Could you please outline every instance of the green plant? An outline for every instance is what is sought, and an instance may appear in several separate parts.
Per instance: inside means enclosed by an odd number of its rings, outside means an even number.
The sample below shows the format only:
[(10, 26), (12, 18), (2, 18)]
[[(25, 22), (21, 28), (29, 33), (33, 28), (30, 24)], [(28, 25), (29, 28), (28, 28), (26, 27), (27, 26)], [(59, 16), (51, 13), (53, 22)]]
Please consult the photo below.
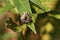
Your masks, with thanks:
[[(58, 4), (59, 0), (48, 0), (50, 1), (46, 0), (3, 0), (1, 1), (5, 3), (5, 6), (1, 8), (0, 9), (0, 15), (2, 15), (7, 11), (9, 10), (10, 11), (13, 13), (18, 14), (16, 15), (21, 15), (24, 13), (22, 12), (27, 12), (28, 14), (31, 18), (32, 22), (31, 23), (27, 23), (26, 25), (26, 23), (21, 25), (18, 25), (18, 26), (11, 22), (11, 20), (8, 20), (8, 25), (9, 23), (14, 25), (11, 25), (11, 28), (15, 31), (21, 33), (22, 31), (22, 34), (25, 34), (25, 32), (27, 29), (27, 27), (31, 29), (34, 33), (40, 36), (44, 36), (43, 34), (46, 33), (47, 35), (52, 32), (54, 32), (55, 28), (54, 30), (55, 26), (54, 28), (51, 24), (55, 25), (54, 26), (59, 24), (59, 21), (58, 24), (56, 23), (58, 19), (60, 22), (60, 11), (59, 7), (60, 7)], [(43, 37), (42, 38), (42, 40), (44, 40)], [(49, 4), (50, 4), (50, 5), (49, 6)], [(57, 6), (56, 7), (56, 5), (57, 5)], [(12, 15), (12, 17), (13, 17), (13, 16)], [(19, 19), (19, 21), (20, 21), (20, 20)], [(46, 24), (47, 24), (47, 25), (46, 26)], [(15, 26), (16, 26), (16, 27), (15, 28)], [(59, 27), (59, 26), (58, 25), (58, 27)], [(46, 31), (46, 32), (45, 33), (45, 31)], [(25, 40), (25, 39), (24, 38), (24, 40)], [(40, 39), (39, 38), (39, 40), (40, 40)], [(48, 39), (47, 38), (47, 40), (48, 40)], [(49, 40), (50, 40), (50, 39), (49, 38)]]

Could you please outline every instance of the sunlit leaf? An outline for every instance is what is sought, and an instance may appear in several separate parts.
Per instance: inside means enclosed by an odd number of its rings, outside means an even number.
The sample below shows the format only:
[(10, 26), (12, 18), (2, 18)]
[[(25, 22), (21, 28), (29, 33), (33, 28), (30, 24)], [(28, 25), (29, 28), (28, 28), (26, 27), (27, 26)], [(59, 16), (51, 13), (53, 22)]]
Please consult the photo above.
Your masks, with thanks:
[(17, 28), (16, 26), (17, 32), (21, 32), (22, 31), (22, 27), (21, 26), (17, 26)]
[(53, 15), (55, 14), (48, 14), (49, 16), (54, 17), (58, 19), (60, 19), (60, 14), (55, 13), (57, 14)]
[(30, 24), (27, 25), (36, 35), (36, 31), (34, 23), (32, 23)]
[(58, 14), (54, 15), (51, 16), (56, 18), (59, 19), (60, 19), (60, 14), (56, 15)]
[(17, 8), (14, 8), (11, 10), (10, 11), (16, 14), (18, 14), (19, 13)]
[(49, 11), (54, 10), (54, 9), (56, 6), (56, 4), (58, 0), (39, 0), (41, 1), (41, 5), (47, 10), (45, 11)]
[(35, 23), (36, 19), (38, 14), (33, 14), (32, 17), (33, 23)]
[(13, 0), (9, 0), (12, 6), (13, 4), (14, 6)]
[(25, 12), (31, 13), (31, 8), (30, 7), (29, 0), (13, 0), (14, 4), (20, 13)]
[(47, 33), (43, 35), (42, 36), (42, 40), (52, 40), (51, 36)]
[(28, 25), (24, 24), (22, 26), (22, 33), (24, 36), (27, 30), (27, 26)]
[(53, 31), (54, 29), (54, 28), (50, 22), (46, 24), (45, 27), (45, 28), (48, 33)]
[(44, 11), (33, 5), (34, 10), (35, 8), (36, 13), (41, 13), (39, 14), (44, 13)]
[(31, 0), (32, 2), (36, 4), (44, 11), (45, 11), (45, 9), (41, 4), (40, 0)]
[(18, 26), (17, 27), (16, 26), (17, 32), (21, 32), (22, 30), (26, 31), (27, 27), (26, 24), (22, 24), (24, 25)]

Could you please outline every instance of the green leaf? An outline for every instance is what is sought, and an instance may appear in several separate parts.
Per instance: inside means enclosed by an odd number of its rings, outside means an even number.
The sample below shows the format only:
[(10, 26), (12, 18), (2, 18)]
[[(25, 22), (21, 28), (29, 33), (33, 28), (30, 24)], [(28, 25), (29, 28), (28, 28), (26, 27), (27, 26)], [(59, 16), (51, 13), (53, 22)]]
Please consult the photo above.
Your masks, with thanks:
[(20, 32), (22, 31), (22, 27), (20, 26), (17, 26), (16, 28), (17, 30), (15, 31)]
[(27, 27), (26, 24), (22, 24), (24, 25), (18, 26), (17, 27), (16, 26), (17, 32), (21, 32), (22, 30), (26, 31)]
[(31, 10), (29, 2), (29, 0), (13, 0), (15, 6), (18, 10), (20, 13), (26, 12), (31, 13), (32, 13)]
[(47, 12), (55, 9), (56, 5), (56, 4), (58, 0), (39, 0), (41, 1), (41, 5), (45, 8)]
[(34, 24), (36, 20), (38, 14), (32, 14), (32, 19)]
[(36, 34), (37, 34), (36, 31), (34, 23), (29, 24), (27, 26)]
[(60, 14), (55, 14), (57, 15), (51, 15), (51, 16), (56, 18), (59, 19), (60, 19)]
[(33, 5), (34, 10), (35, 8), (36, 13), (41, 13), (39, 14), (46, 12)]
[(2, 0), (5, 2), (6, 6), (12, 5), (11, 4), (9, 0), (8, 0)]
[(49, 16), (54, 17), (58, 19), (60, 19), (60, 14), (54, 13), (56, 14), (48, 14)]
[(8, 10), (10, 10), (14, 8), (13, 6), (7, 6), (0, 9), (0, 15), (7, 11)]
[(31, 0), (32, 2), (36, 4), (44, 11), (45, 11), (45, 9), (41, 4), (40, 0)]

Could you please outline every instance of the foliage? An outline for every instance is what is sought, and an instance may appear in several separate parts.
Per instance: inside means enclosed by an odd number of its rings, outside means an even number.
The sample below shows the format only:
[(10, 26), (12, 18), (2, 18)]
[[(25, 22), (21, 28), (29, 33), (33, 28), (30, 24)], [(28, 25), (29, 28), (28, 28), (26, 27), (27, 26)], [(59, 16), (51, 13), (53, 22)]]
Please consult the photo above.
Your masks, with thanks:
[[(29, 29), (32, 30), (34, 33), (40, 35), (38, 34), (42, 34), (42, 36), (46, 29), (46, 31), (48, 36), (48, 33), (52, 32), (56, 29), (55, 26), (56, 25), (57, 25), (58, 28), (60, 26), (56, 24), (59, 24), (60, 23), (56, 21), (59, 20), (60, 22), (60, 8), (59, 10), (60, 6), (60, 5), (58, 5), (59, 0), (48, 0), (50, 1), (46, 0), (1, 0), (1, 2), (4, 2), (5, 6), (1, 7), (0, 8), (0, 15), (2, 15), (7, 11), (9, 10), (10, 11), (14, 14), (22, 15), (24, 13), (22, 12), (27, 12), (31, 18), (32, 22), (30, 23), (25, 24), (27, 23), (25, 23), (21, 25), (17, 25), (11, 22), (11, 20), (9, 19), (7, 24), (12, 24), (10, 25), (11, 27), (10, 28), (15, 31), (19, 33), (23, 32), (21, 33), (24, 35), (27, 30), (27, 28), (31, 28)], [(48, 40), (48, 39), (44, 39), (47, 40)], [(12, 17), (14, 17), (13, 15)], [(43, 38), (42, 40), (44, 40)], [(14, 18), (14, 20), (15, 20), (15, 19)], [(20, 20), (19, 19), (19, 21), (20, 21)], [(57, 22), (58, 23), (56, 23), (56, 22)], [(25, 40), (25, 39), (24, 38), (24, 40)], [(49, 40), (50, 40), (51, 39), (49, 39)]]

